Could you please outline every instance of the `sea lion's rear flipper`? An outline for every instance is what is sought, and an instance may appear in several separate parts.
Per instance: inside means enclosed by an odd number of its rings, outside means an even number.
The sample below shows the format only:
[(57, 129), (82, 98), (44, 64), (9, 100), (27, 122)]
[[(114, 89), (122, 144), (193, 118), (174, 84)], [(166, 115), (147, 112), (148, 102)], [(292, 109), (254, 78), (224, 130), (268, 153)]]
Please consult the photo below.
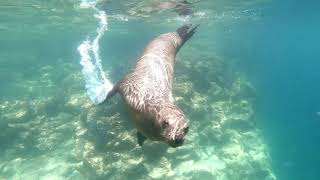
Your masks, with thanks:
[(196, 31), (197, 27), (198, 29), (199, 24), (198, 24), (194, 26), (191, 24), (187, 24), (185, 25), (184, 25), (177, 29), (177, 31), (176, 31), (179, 35), (182, 41), (181, 46), (189, 39), (191, 38)]
[(147, 138), (138, 131), (137, 134), (138, 143), (141, 147), (143, 144), (143, 143)]
[(183, 0), (179, 3), (187, 4), (191, 4), (193, 3), (186, 1), (188, 0)]
[(175, 9), (175, 12), (180, 16), (185, 16), (192, 15), (193, 14), (193, 10), (191, 8), (185, 7), (183, 8), (179, 8)]

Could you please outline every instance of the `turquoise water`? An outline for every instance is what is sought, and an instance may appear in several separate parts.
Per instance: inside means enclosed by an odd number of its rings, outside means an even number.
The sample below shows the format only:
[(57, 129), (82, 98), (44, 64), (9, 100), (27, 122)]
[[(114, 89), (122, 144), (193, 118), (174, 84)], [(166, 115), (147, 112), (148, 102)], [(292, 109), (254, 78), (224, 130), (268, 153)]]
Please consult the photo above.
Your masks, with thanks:
[[(319, 175), (318, 171), (319, 167), (318, 162), (320, 158), (319, 152), (320, 148), (318, 141), (320, 135), (318, 128), (320, 124), (318, 111), (319, 107), (319, 85), (316, 83), (320, 76), (318, 72), (320, 55), (316, 43), (320, 40), (317, 34), (320, 29), (318, 21), (319, 13), (316, 9), (320, 4), (315, 1), (304, 3), (296, 1), (285, 2), (273, 3), (271, 7), (265, 12), (264, 25), (252, 27), (252, 41), (256, 47), (256, 52), (252, 53), (248, 59), (250, 64), (250, 77), (253, 77), (257, 88), (261, 95), (258, 99), (257, 108), (257, 113), (261, 120), (258, 126), (264, 131), (266, 137), (271, 151), (275, 171), (279, 178), (284, 179), (319, 179)], [(254, 60), (256, 56), (260, 60)]]
[[(15, 0), (8, 2), (0, 2), (0, 83), (0, 179), (216, 179), (220, 180), (237, 179), (255, 180), (260, 179), (319, 179), (317, 163), (320, 159), (319, 132), (319, 87), (316, 83), (320, 76), (318, 72), (320, 55), (317, 49), (319, 26), (317, 20), (319, 3), (313, 2), (307, 3), (290, 1), (276, 2), (265, 0), (239, 1), (192, 1), (193, 16), (180, 16), (172, 9), (160, 9), (159, 4), (169, 1), (89, 1), (96, 4), (97, 10), (92, 6), (84, 7), (82, 3), (89, 5), (88, 1), (59, 0), (42, 1), (36, 0)], [(165, 144), (148, 141), (141, 147), (137, 144), (136, 133), (132, 119), (120, 97), (116, 97), (103, 105), (94, 105), (87, 95), (85, 81), (80, 63), (81, 57), (78, 48), (85, 40), (91, 41), (96, 37), (100, 22), (96, 16), (100, 10), (105, 11), (107, 19), (107, 29), (99, 42), (99, 54), (105, 75), (113, 84), (121, 79), (132, 67), (147, 43), (159, 34), (174, 31), (184, 23), (201, 23), (198, 31), (182, 48), (178, 55), (175, 69), (174, 98), (189, 119), (190, 129), (185, 144), (178, 148), (171, 148)]]

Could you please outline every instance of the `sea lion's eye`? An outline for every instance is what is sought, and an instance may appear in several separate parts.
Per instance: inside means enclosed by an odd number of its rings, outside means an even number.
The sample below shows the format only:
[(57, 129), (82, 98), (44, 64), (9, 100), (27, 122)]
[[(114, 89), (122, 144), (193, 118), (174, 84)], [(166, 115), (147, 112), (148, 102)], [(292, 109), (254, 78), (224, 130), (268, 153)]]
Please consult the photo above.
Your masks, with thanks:
[(168, 120), (167, 122), (166, 120), (162, 122), (163, 129), (164, 128), (168, 127), (168, 124), (169, 126)]
[(189, 127), (188, 125), (184, 130), (185, 133), (188, 133)]

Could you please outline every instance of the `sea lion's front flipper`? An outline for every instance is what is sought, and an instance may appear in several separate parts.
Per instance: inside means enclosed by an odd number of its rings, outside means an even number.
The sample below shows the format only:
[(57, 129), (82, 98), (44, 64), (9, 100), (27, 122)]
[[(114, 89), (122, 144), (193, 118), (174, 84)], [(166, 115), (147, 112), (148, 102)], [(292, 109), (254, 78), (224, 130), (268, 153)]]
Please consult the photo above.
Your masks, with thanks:
[(108, 93), (105, 98), (105, 99), (101, 104), (105, 103), (105, 102), (118, 92), (119, 84), (119, 82), (114, 86), (113, 87)]
[(143, 143), (147, 138), (138, 131), (137, 134), (138, 143), (141, 147), (143, 144)]

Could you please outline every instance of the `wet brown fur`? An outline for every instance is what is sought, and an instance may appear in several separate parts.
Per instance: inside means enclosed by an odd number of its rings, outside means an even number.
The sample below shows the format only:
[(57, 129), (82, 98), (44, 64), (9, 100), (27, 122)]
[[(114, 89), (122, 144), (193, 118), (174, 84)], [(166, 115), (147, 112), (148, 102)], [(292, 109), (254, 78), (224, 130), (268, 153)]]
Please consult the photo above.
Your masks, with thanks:
[(178, 32), (170, 32), (172, 33), (162, 34), (149, 43), (144, 50), (143, 55), (139, 58), (133, 71), (127, 75), (124, 79), (117, 84), (114, 91), (119, 92), (126, 103), (134, 114), (134, 123), (140, 133), (144, 136), (152, 140), (165, 142), (173, 147), (181, 145), (188, 130), (187, 120), (182, 110), (174, 104), (172, 96), (172, 86), (174, 74), (174, 67), (176, 54), (185, 41), (190, 37), (184, 40)]

